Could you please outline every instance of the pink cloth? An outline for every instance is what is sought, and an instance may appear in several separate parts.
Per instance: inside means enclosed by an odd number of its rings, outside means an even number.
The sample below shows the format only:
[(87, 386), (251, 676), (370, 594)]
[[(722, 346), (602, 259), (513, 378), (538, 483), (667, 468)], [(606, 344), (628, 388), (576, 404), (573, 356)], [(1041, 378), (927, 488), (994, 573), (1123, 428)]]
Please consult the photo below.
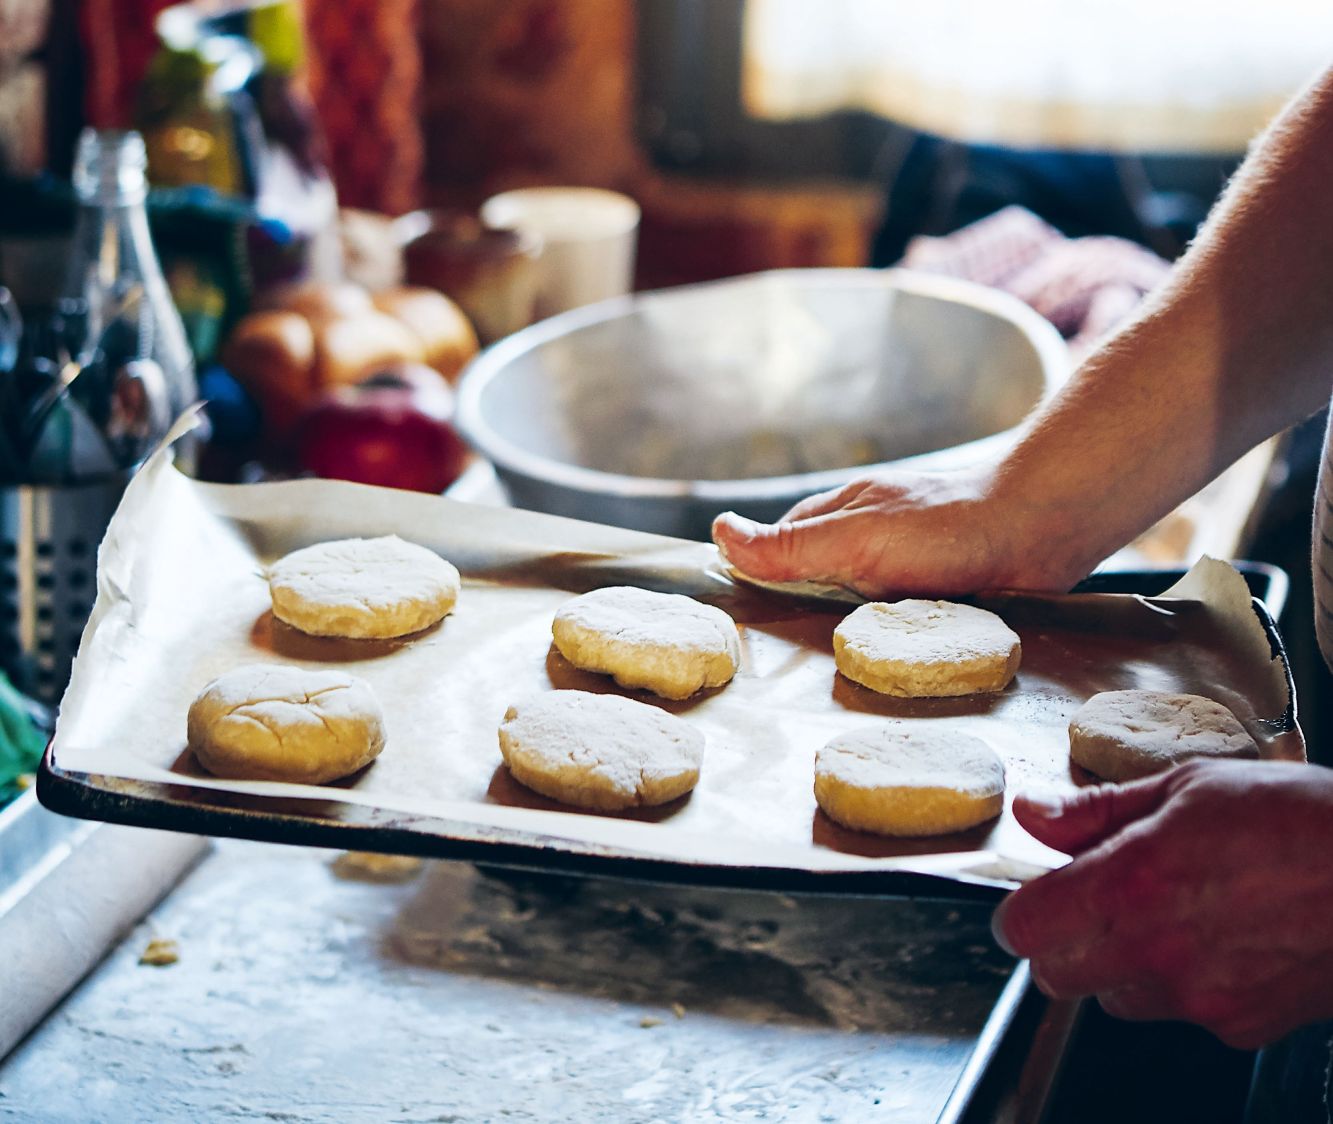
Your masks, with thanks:
[(1069, 343), (1077, 360), (1130, 314), (1145, 294), (1155, 288), (1169, 271), (1170, 264), (1147, 249), (1120, 238), (1098, 236), (1070, 239), (1023, 207), (1011, 206), (944, 237), (917, 237), (909, 244), (900, 266), (967, 279), (1013, 293), (1053, 323)]

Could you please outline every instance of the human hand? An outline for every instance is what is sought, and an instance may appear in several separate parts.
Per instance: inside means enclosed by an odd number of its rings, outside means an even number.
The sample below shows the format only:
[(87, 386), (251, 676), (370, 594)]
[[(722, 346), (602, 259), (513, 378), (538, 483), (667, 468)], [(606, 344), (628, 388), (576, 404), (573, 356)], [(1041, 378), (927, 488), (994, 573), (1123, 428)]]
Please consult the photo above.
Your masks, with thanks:
[(1134, 1020), (1179, 1019), (1203, 1025), (1231, 1047), (1255, 1049), (1304, 1024), (1333, 1016), (1333, 770), (1292, 763), (1194, 761), (1144, 781), (1085, 789), (1061, 803), (1016, 797), (1013, 810), (1020, 823), (1040, 841), (1075, 856), (1071, 863), (1024, 886), (999, 905), (992, 924), (998, 941), (1015, 954), (1030, 958), (1034, 981), (1051, 997), (1095, 996), (1110, 1014)]
[(1016, 505), (994, 499), (987, 470), (945, 474), (903, 473), (861, 479), (799, 502), (776, 524), (760, 524), (728, 512), (713, 521), (713, 538), (728, 562), (750, 578), (774, 582), (809, 580), (844, 586), (866, 596), (923, 594), (946, 595), (998, 588), (1064, 590), (1083, 577), (1091, 565), (1057, 563), (1047, 535), (1032, 530)]

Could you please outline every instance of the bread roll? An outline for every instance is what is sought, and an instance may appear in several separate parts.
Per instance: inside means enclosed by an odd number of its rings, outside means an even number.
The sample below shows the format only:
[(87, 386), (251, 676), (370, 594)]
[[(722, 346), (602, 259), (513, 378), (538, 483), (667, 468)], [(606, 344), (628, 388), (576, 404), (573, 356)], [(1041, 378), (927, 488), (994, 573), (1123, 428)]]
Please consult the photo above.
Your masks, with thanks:
[(424, 287), (406, 286), (386, 290), (373, 296), (375, 307), (406, 325), (420, 339), (425, 355), (425, 361), (452, 382), (456, 380), (463, 367), (479, 350), (478, 338), (471, 323), (456, 303), (436, 290)]
[(248, 314), (233, 329), (220, 355), (222, 364), (258, 400), (269, 429), (279, 432), (289, 429), (314, 390), (315, 338), (308, 320), (298, 313), (287, 311), (262, 311)]
[(357, 315), (373, 310), (370, 294), (362, 286), (347, 282), (302, 282), (282, 286), (266, 291), (256, 301), (256, 306), (266, 309), (280, 309), (299, 313), (314, 322)]
[(315, 384), (322, 388), (357, 382), (386, 367), (405, 362), (423, 362), (423, 348), (417, 336), (397, 319), (372, 309), (353, 317), (327, 320), (314, 326), (315, 352)]

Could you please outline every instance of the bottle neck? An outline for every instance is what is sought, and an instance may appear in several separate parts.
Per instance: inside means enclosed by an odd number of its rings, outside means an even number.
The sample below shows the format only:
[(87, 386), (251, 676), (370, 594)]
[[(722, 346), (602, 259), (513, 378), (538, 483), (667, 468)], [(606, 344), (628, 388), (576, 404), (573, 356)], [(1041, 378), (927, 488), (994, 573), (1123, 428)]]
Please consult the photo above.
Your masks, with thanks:
[(72, 246), (71, 262), (73, 271), (67, 295), (86, 296), (90, 285), (111, 291), (128, 282), (160, 283), (161, 274), (152, 245), (143, 199), (136, 201), (119, 199), (112, 201), (99, 200), (81, 203), (78, 211)]
[(85, 129), (80, 138), (72, 177), (74, 189), (80, 204), (113, 207), (142, 204), (147, 196), (146, 151), (142, 137), (134, 131), (100, 130)]
[(71, 257), (71, 273), (65, 295), (93, 297), (92, 288), (110, 294), (130, 283), (156, 283), (161, 278), (149, 235), (145, 206), (147, 193), (145, 148), (141, 137), (136, 132), (88, 129), (81, 136), (73, 174), (73, 184), (79, 205)]

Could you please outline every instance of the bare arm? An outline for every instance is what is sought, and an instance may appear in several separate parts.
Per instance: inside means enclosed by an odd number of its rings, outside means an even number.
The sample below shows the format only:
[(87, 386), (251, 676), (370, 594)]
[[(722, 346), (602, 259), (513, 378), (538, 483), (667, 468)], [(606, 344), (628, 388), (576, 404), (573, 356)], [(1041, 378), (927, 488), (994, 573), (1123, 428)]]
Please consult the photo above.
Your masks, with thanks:
[(1257, 145), (1166, 284), (1132, 323), (1091, 356), (1000, 465), (944, 477), (910, 474), (863, 481), (799, 504), (780, 524), (766, 527), (724, 515), (715, 527), (715, 539), (738, 568), (771, 581), (806, 578), (841, 581), (865, 592), (960, 591), (977, 587), (1065, 588), (1182, 501), (1251, 447), (1322, 406), (1333, 388), (1333, 76), (1331, 69), (1292, 102)]

